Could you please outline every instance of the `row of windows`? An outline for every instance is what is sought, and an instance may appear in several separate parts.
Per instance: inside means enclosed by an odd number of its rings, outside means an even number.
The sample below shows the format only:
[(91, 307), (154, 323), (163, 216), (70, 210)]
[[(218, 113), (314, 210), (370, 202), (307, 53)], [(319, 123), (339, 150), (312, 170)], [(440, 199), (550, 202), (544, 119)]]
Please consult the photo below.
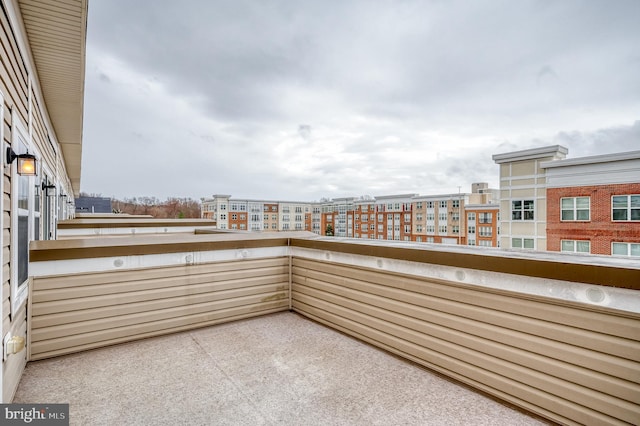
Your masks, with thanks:
[[(640, 221), (640, 195), (618, 195), (612, 196), (611, 203), (611, 215), (612, 221)], [(561, 221), (590, 221), (590, 197), (586, 196), (580, 197), (566, 197), (560, 199)], [(535, 200), (512, 200), (511, 209), (511, 219), (515, 221), (528, 220), (534, 220)]]
[[(640, 257), (640, 243), (633, 243), (613, 242), (611, 246), (611, 254), (615, 256), (623, 256)], [(561, 240), (561, 251), (563, 252), (586, 253), (591, 253), (590, 241), (578, 240)]]

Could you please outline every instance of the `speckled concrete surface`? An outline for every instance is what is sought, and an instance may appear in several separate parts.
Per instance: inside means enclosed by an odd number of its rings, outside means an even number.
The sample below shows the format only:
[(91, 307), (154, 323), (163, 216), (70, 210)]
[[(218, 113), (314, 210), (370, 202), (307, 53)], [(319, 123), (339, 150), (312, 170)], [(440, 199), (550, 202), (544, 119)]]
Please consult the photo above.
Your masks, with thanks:
[(15, 403), (69, 403), (71, 424), (92, 425), (338, 425), (539, 425), (544, 423), (370, 346), (292, 313), (283, 313), (120, 345), (53, 359), (29, 363), (14, 399)]

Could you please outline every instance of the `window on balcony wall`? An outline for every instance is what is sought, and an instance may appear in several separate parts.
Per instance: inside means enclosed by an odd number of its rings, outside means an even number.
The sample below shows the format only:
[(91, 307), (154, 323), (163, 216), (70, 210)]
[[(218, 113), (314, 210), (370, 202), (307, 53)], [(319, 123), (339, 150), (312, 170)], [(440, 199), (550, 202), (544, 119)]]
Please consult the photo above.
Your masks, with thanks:
[(476, 217), (475, 213), (468, 213), (468, 221), (475, 221)]
[(612, 255), (617, 256), (621, 256), (640, 257), (640, 243), (634, 243), (612, 242)]
[(590, 197), (568, 197), (566, 198), (561, 198), (561, 221), (590, 221)]
[(612, 196), (612, 217), (613, 221), (640, 221), (640, 195), (624, 195), (620, 196)]
[(590, 241), (574, 240), (561, 240), (561, 251), (563, 252), (586, 253), (590, 253)]
[(530, 238), (512, 238), (511, 243), (511, 247), (513, 248), (534, 249), (535, 249), (535, 243), (534, 239)]
[(512, 220), (534, 220), (534, 210), (535, 204), (534, 200), (512, 200), (512, 207), (511, 211), (512, 215)]

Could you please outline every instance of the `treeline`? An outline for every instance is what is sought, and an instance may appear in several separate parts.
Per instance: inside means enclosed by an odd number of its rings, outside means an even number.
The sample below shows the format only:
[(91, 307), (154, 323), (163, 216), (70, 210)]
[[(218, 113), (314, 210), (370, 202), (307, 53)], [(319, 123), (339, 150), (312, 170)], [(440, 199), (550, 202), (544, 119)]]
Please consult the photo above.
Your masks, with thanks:
[[(111, 198), (111, 204), (113, 213), (120, 213), (136, 215), (150, 215), (156, 218), (173, 218), (177, 219), (184, 218), (200, 218), (200, 202), (190, 198), (186, 198), (170, 197), (163, 201), (155, 197), (135, 197), (131, 198), (125, 198), (122, 200)], [(81, 196), (96, 196), (100, 197), (100, 195), (90, 194), (81, 194)]]

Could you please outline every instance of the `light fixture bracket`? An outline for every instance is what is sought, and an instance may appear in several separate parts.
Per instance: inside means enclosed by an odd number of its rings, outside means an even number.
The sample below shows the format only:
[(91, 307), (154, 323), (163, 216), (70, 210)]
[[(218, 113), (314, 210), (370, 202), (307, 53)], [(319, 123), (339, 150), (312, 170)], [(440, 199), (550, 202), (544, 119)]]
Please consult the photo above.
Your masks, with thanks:
[(36, 157), (28, 152), (24, 154), (17, 154), (13, 151), (11, 147), (8, 147), (6, 151), (6, 164), (9, 165), (16, 159), (18, 159), (18, 164), (17, 171), (19, 175), (26, 176), (35, 176), (37, 168), (36, 165)]

